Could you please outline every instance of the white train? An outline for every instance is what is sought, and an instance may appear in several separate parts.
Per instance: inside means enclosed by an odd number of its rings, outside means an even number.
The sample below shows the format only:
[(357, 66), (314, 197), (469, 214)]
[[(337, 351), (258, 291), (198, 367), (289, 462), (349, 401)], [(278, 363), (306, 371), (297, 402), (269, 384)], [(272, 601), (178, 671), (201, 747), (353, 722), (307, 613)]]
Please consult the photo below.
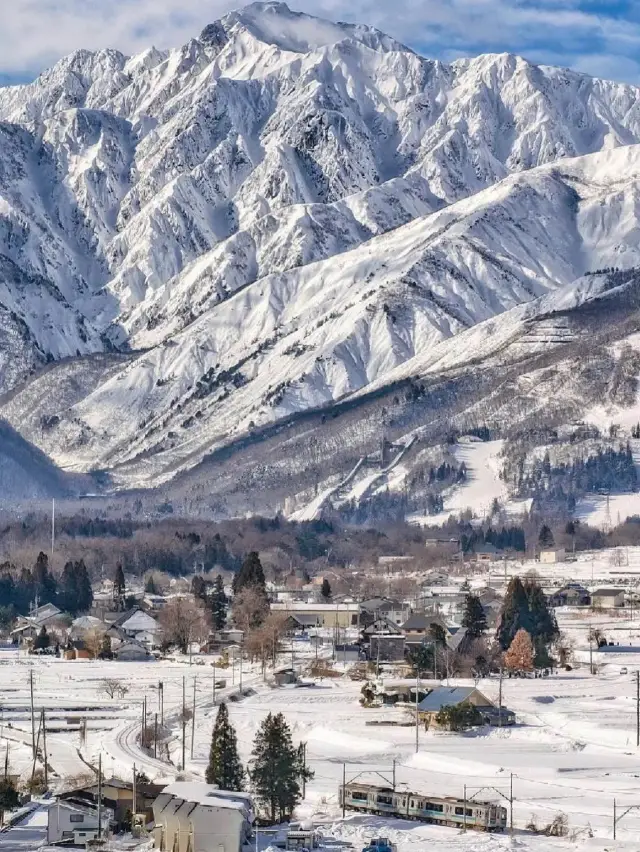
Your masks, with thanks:
[(505, 808), (491, 802), (458, 799), (454, 797), (439, 797), (373, 785), (351, 782), (340, 786), (340, 802), (346, 809), (404, 819), (411, 819), (441, 825), (460, 828), (465, 826), (470, 829), (490, 832), (503, 831), (507, 824), (507, 812)]

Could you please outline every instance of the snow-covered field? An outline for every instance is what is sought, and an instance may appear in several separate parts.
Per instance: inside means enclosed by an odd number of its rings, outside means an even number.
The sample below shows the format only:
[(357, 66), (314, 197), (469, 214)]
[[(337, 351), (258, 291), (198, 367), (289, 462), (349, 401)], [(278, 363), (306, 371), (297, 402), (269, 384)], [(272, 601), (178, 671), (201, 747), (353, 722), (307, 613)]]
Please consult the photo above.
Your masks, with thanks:
[[(465, 785), (469, 796), (501, 799), (508, 794), (513, 774), (515, 844), (524, 850), (576, 848), (570, 841), (535, 837), (524, 829), (531, 820), (543, 827), (558, 813), (566, 814), (577, 843), (594, 849), (615, 848), (640, 849), (640, 812), (632, 811), (618, 823), (618, 848), (611, 842), (614, 798), (620, 811), (637, 803), (639, 770), (635, 736), (635, 686), (631, 673), (640, 666), (640, 622), (561, 610), (560, 625), (574, 638), (577, 660), (587, 661), (587, 631), (590, 623), (625, 625), (624, 643), (637, 643), (638, 651), (594, 654), (599, 673), (592, 677), (586, 665), (542, 679), (504, 681), (504, 703), (518, 713), (519, 725), (507, 730), (488, 729), (464, 735), (420, 731), (419, 752), (415, 751), (414, 727), (366, 726), (368, 720), (406, 720), (406, 710), (392, 708), (363, 710), (358, 703), (361, 684), (345, 678), (320, 680), (304, 688), (272, 688), (246, 664), (243, 681), (255, 693), (229, 705), (244, 761), (249, 760), (255, 731), (267, 712), (284, 712), (298, 741), (306, 742), (309, 763), (316, 773), (298, 813), (321, 824), (325, 833), (357, 846), (376, 833), (389, 834), (402, 852), (430, 847), (463, 852), (495, 852), (509, 845), (508, 837), (483, 836), (414, 823), (351, 815), (342, 820), (337, 798), (344, 765), (348, 779), (362, 772), (365, 778), (391, 777), (395, 760), (398, 784), (420, 791), (461, 796)], [(126, 777), (135, 761), (152, 779), (171, 778), (176, 769), (139, 753), (135, 739), (145, 693), (150, 715), (157, 711), (157, 682), (164, 681), (166, 717), (171, 720), (175, 737), (172, 750), (175, 761), (181, 750), (175, 713), (182, 700), (182, 676), (186, 676), (187, 702), (191, 702), (196, 677), (196, 732), (193, 761), (189, 759), (191, 743), (187, 741), (187, 772), (195, 777), (204, 773), (214, 712), (211, 705), (212, 668), (165, 662), (155, 663), (75, 662), (20, 658), (15, 651), (4, 651), (0, 668), (0, 697), (6, 713), (28, 700), (29, 672), (33, 667), (36, 707), (45, 706), (49, 714), (83, 716), (86, 708), (100, 706), (102, 716), (112, 715), (113, 731), (89, 729), (85, 746), (81, 746), (78, 731), (48, 736), (49, 760), (59, 777), (79, 774), (102, 753), (105, 771)], [(102, 677), (121, 678), (131, 690), (123, 701), (106, 699), (99, 689)], [(30, 721), (26, 713), (23, 721), (13, 720), (10, 737), (30, 739)], [(499, 693), (497, 677), (480, 682), (479, 689), (494, 701)], [(0, 836), (0, 849), (10, 849), (8, 836)], [(20, 747), (12, 740), (12, 762)]]

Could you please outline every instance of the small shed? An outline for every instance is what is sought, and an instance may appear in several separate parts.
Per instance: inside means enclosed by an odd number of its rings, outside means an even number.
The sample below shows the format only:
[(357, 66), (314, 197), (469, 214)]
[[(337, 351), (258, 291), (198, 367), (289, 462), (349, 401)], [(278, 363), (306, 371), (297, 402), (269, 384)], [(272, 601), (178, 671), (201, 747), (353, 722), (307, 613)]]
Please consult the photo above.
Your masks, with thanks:
[(117, 649), (115, 653), (117, 660), (122, 661), (143, 661), (151, 659), (151, 658), (146, 648), (141, 644), (136, 641), (125, 641)]
[(619, 608), (624, 606), (624, 590), (619, 588), (600, 588), (595, 590), (591, 594), (591, 598), (592, 606), (596, 608)]
[(558, 548), (554, 549), (544, 549), (540, 551), (539, 558), (540, 563), (549, 564), (561, 563), (566, 561), (566, 552), (564, 548)]
[(298, 682), (298, 675), (294, 668), (290, 667), (284, 667), (276, 670), (274, 673), (274, 681), (279, 686), (294, 684)]

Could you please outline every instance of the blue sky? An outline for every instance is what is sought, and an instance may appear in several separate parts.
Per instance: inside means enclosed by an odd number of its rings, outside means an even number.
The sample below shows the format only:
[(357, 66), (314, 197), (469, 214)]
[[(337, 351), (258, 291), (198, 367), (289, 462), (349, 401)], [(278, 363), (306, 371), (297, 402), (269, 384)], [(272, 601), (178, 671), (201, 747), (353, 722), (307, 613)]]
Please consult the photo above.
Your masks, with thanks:
[[(291, 0), (290, 7), (334, 20), (358, 21), (375, 25), (428, 56), (446, 60), (486, 52), (516, 52), (535, 62), (565, 65), (590, 74), (640, 84), (640, 0), (443, 0), (299, 0)], [(243, 3), (232, 0), (2, 0), (2, 26), (0, 30), (0, 85), (30, 79), (64, 55), (78, 48), (114, 47), (131, 54), (153, 44), (162, 48), (182, 44), (190, 37), (198, 34), (204, 25)]]

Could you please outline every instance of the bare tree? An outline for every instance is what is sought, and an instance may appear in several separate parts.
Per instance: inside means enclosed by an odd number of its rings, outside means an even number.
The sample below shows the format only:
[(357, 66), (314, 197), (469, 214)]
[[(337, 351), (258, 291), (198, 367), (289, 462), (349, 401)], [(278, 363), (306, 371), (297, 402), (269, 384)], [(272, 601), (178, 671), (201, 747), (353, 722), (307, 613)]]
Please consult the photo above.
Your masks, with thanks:
[(160, 621), (164, 631), (164, 635), (167, 642), (178, 646), (183, 653), (187, 653), (191, 644), (195, 641), (204, 641), (208, 636), (210, 629), (210, 623), (208, 615), (203, 606), (191, 596), (173, 598), (164, 608), (160, 615)]
[(260, 626), (264, 621), (269, 608), (268, 601), (263, 592), (252, 586), (248, 586), (244, 588), (235, 596), (232, 609), (234, 621), (238, 628), (248, 634), (253, 629)]
[(97, 658), (103, 646), (105, 631), (97, 626), (86, 631), (83, 636), (83, 641), (86, 649), (93, 659)]
[(117, 693), (120, 697), (124, 697), (128, 691), (128, 687), (121, 681), (115, 678), (104, 678), (101, 682), (100, 691), (113, 699)]

